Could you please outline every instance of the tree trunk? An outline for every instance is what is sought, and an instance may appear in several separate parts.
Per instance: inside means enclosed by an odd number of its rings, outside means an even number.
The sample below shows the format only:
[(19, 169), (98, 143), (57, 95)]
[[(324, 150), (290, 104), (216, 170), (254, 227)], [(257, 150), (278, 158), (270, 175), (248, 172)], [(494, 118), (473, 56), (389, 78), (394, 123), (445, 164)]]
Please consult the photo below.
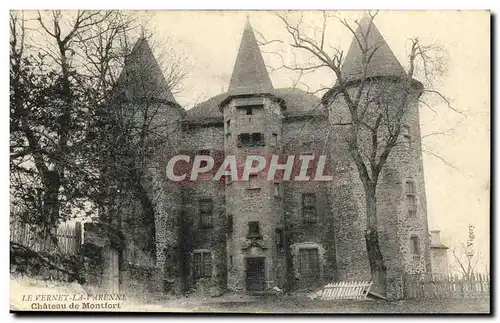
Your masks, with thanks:
[(380, 248), (378, 236), (377, 223), (376, 191), (374, 186), (366, 190), (366, 200), (367, 226), (365, 236), (367, 251), (372, 275), (373, 285), (371, 290), (377, 293), (386, 296), (386, 268)]

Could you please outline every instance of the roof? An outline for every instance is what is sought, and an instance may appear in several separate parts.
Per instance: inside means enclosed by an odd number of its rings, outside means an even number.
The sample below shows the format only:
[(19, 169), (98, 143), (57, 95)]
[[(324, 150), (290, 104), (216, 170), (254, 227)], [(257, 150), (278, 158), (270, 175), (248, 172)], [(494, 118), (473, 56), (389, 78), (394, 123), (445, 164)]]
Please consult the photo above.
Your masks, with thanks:
[(449, 249), (449, 247), (448, 247), (443, 244), (433, 245), (431, 243), (430, 248), (435, 249)]
[[(284, 100), (287, 109), (283, 110), (284, 117), (307, 116), (322, 115), (326, 112), (320, 106), (320, 98), (303, 90), (296, 88), (282, 88), (270, 90), (270, 94)], [(221, 93), (201, 103), (187, 111), (185, 120), (200, 123), (207, 123), (215, 121), (223, 122), (223, 114), (219, 109), (219, 104), (228, 97), (228, 93)]]
[(234, 95), (257, 94), (268, 93), (273, 90), (273, 86), (265, 65), (263, 58), (252, 28), (249, 21), (247, 21), (242, 37), (229, 85), (228, 90), (228, 95)]
[(131, 52), (126, 58), (124, 67), (118, 79), (115, 89), (117, 95), (123, 95), (128, 100), (147, 97), (172, 103), (178, 105), (169, 87), (161, 69), (146, 39), (144, 38), (139, 38)]
[(362, 48), (367, 51), (367, 57), (371, 57), (368, 64), (366, 77), (395, 76), (403, 77), (407, 75), (403, 68), (370, 17), (363, 17), (359, 24), (347, 53), (341, 69), (344, 80), (348, 82), (358, 80), (362, 78), (363, 70), (363, 53)]

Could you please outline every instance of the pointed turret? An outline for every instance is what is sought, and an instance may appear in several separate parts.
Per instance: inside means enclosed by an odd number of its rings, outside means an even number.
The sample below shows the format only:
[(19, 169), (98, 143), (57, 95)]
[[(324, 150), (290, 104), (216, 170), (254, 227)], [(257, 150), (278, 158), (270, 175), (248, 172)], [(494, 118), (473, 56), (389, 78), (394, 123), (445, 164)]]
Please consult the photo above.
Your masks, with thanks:
[(145, 98), (162, 101), (170, 104), (178, 105), (169, 87), (161, 69), (146, 39), (144, 38), (139, 38), (131, 52), (125, 59), (125, 64), (116, 85), (117, 94), (121, 97), (128, 101), (139, 101)]
[(251, 25), (249, 20), (247, 20), (233, 71), (229, 85), (228, 92), (229, 95), (245, 95), (271, 93), (273, 89), (272, 83), (266, 69), (264, 61)]
[[(363, 17), (359, 23), (357, 30), (355, 32), (355, 36), (350, 46), (341, 69), (344, 81), (348, 82), (358, 80), (363, 77), (363, 59), (362, 48), (367, 50), (367, 57), (370, 57), (366, 77), (373, 77), (390, 76), (403, 77), (407, 75), (399, 62), (378, 30), (370, 17)], [(358, 41), (362, 44), (361, 48)]]

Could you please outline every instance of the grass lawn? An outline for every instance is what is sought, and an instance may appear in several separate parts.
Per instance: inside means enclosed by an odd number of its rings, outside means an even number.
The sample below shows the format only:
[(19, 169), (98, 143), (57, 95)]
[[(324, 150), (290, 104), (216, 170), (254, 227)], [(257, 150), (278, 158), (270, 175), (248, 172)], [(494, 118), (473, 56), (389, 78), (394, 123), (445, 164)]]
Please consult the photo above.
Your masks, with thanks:
[(486, 314), (490, 312), (490, 299), (437, 299), (415, 300), (388, 301), (380, 300), (355, 300), (327, 301), (290, 298), (278, 298), (262, 297), (249, 300), (205, 303), (192, 308), (193, 311), (200, 312), (226, 312), (249, 313), (356, 313), (360, 314), (365, 313), (411, 313), (415, 314), (422, 313), (481, 313)]

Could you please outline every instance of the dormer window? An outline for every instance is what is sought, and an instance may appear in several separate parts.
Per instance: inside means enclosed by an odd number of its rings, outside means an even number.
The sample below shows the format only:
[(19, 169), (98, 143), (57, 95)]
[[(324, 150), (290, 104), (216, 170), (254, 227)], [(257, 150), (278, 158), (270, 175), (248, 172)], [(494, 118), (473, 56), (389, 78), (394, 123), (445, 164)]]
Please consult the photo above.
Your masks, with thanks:
[(239, 114), (242, 114), (250, 116), (255, 114), (255, 110), (258, 109), (263, 109), (264, 107), (264, 102), (263, 98), (257, 98), (253, 97), (255, 98), (244, 98), (236, 99), (235, 104), (236, 109), (239, 110)]

